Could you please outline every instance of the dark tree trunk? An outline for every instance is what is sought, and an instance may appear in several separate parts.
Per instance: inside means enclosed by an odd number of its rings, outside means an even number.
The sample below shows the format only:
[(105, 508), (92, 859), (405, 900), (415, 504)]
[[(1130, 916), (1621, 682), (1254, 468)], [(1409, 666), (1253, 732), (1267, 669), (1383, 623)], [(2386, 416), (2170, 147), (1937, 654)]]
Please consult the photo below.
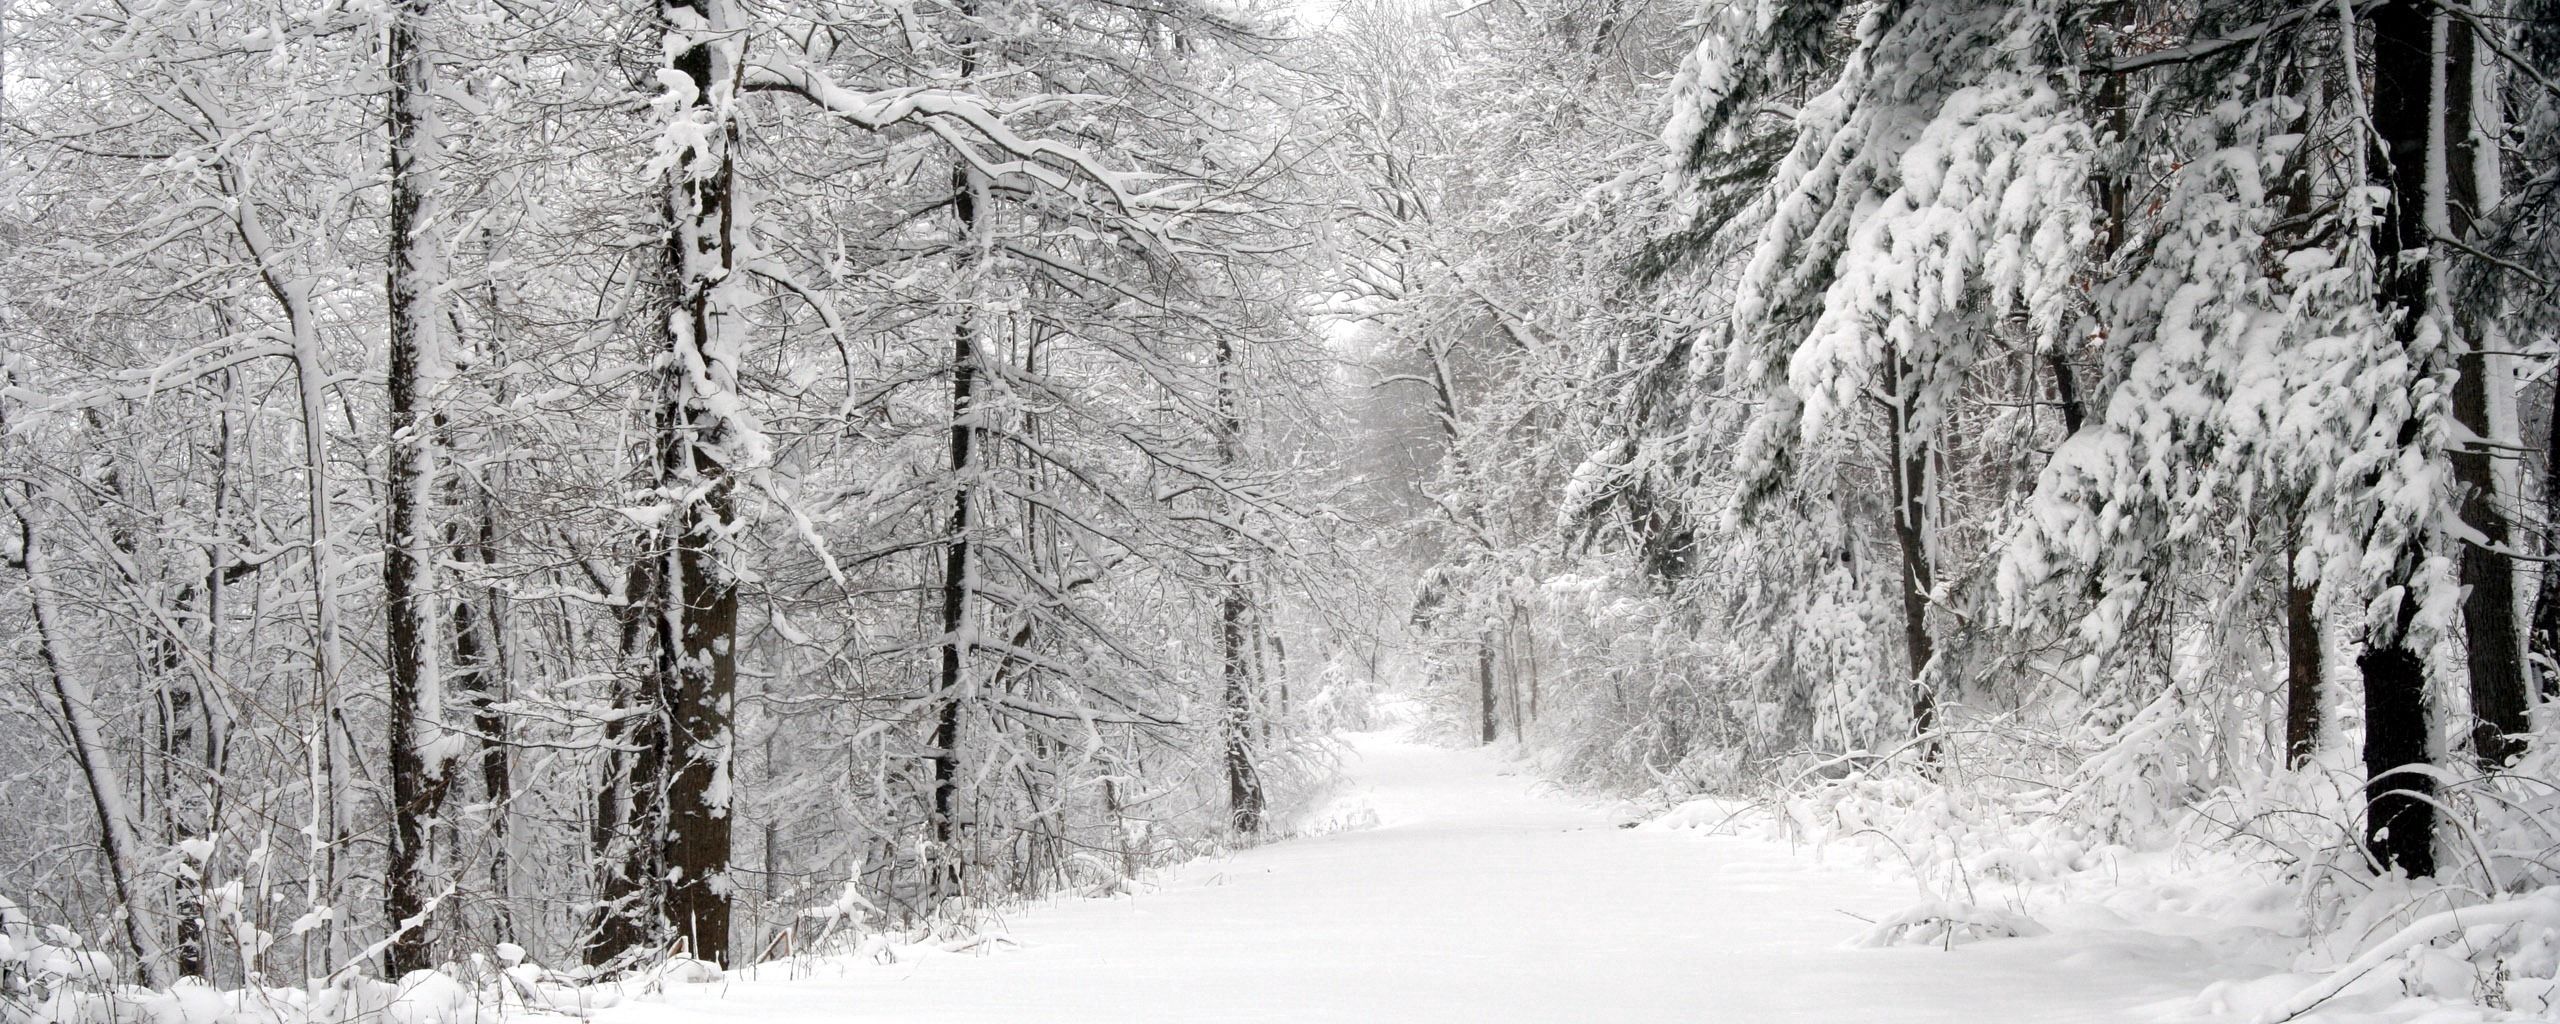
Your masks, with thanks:
[[(2302, 495), (2296, 494), (2289, 498), (2284, 570), (2286, 594), (2284, 627), (2287, 653), (2286, 757), (2288, 766), (2301, 767), (2317, 752), (2322, 721), (2326, 664), (2326, 644), (2317, 610), (2320, 582), (2317, 577), (2303, 578), (2296, 563), (2301, 556)], [(2284, 223), (2310, 223), (2316, 197), (2312, 147), (2297, 152), (2283, 173)], [(2302, 244), (2298, 236), (2268, 241), (2266, 258), (2272, 264), (2282, 252)], [(2306, 104), (2296, 126), (2306, 134), (2313, 130), (2317, 104)], [(2279, 88), (2300, 88), (2302, 84), (2289, 77)]]
[(1539, 651), (1534, 613), (1524, 610), (1522, 619), (1525, 638), (1523, 648), (1524, 662), (1523, 671), (1526, 687), (1525, 716), (1518, 727), (1524, 738), (1540, 715), (1540, 693), (1541, 685)]
[(1492, 744), (1498, 739), (1498, 708), (1495, 677), (1496, 650), (1489, 627), (1478, 636), (1476, 673), (1478, 680), (1481, 717), (1481, 743)]
[[(185, 778), (189, 764), (210, 767), (205, 752), (207, 739), (198, 731), (206, 725), (195, 683), (182, 680), (184, 658), (176, 643), (164, 634), (155, 643), (153, 671), (160, 699), (159, 757), (162, 823), (177, 850), (175, 868), (168, 872), (173, 920), (170, 953), (177, 976), (209, 979), (209, 938), (205, 924), (204, 880), (209, 864), (193, 852), (193, 842), (209, 835), (203, 803), (184, 795), (198, 785)], [(181, 623), (191, 614), (196, 590), (191, 586), (180, 589), (175, 616)], [(210, 772), (202, 785), (211, 785)]]
[[(2467, 664), (2474, 719), (2472, 734), (2474, 755), (2483, 769), (2498, 769), (2524, 751), (2529, 709), (2523, 638), (2516, 623), (2517, 589), (2513, 559), (2507, 554), (2513, 537), (2504, 511), (2497, 508), (2485, 480), (2492, 474), (2487, 453), (2456, 454), (2457, 476), (2466, 490), (2461, 503), (2463, 520), (2481, 535), (2483, 543), (2465, 544), (2458, 567), (2467, 588), (2463, 604), (2468, 650)], [(2473, 486), (2462, 464), (2481, 463), (2478, 473), (2484, 484)], [(2457, 413), (2465, 405), (2464, 392), (2474, 389), (2457, 385), (2455, 402)], [(2472, 375), (2465, 373), (2461, 382), (2470, 383)]]
[[(590, 857), (597, 874), (597, 905), (587, 926), (581, 953), (590, 967), (614, 966), (656, 944), (655, 908), (649, 904), (645, 880), (660, 875), (654, 838), (661, 813), (655, 798), (657, 770), (662, 761), (662, 732), (654, 715), (629, 715), (645, 706), (633, 680), (626, 680), (614, 707), (625, 714), (604, 727), (601, 743), (606, 752), (590, 830)], [(641, 612), (636, 607), (627, 613), (635, 622)]]
[[(2553, 564), (2542, 573), (2534, 606), (2530, 638), (2532, 665), (2538, 676), (2538, 692), (2543, 700), (2560, 699), (2560, 564)], [(2560, 385), (2553, 388), (2546, 445), (2546, 465), (2542, 494), (2545, 524), (2560, 524)], [(2545, 554), (2560, 553), (2560, 545), (2546, 539)]]
[(1523, 693), (1521, 648), (1522, 642), (1517, 606), (1511, 609), (1505, 625), (1501, 650), (1504, 697), (1514, 737), (1525, 737), (1526, 719), (1523, 706)]
[[(477, 769), (486, 811), (490, 846), (486, 875), (496, 933), (503, 938), (513, 937), (509, 835), (512, 777), (507, 743), (508, 719), (497, 708), (506, 697), (497, 596), (493, 588), (469, 588), (451, 604), (455, 680), (466, 694), (478, 740)], [(448, 546), (457, 551), (457, 560), (496, 569), (496, 514), (488, 495), (476, 488), (457, 488), (460, 506), (471, 508), (469, 532), (459, 519), (448, 527)]]
[(2305, 763), (2317, 749), (2320, 725), (2324, 666), (2324, 646), (2316, 613), (2318, 581), (2299, 578), (2293, 565), (2293, 551), (2287, 547), (2285, 625), (2288, 661), (2285, 747), (2288, 765), (2298, 767)]
[(2055, 380), (2056, 398), (2064, 423), (2066, 435), (2078, 433), (2086, 419), (2085, 402), (2081, 395), (2074, 369), (2062, 351), (2047, 353), (2046, 360)]
[[(2530, 639), (2533, 670), (2538, 674), (2537, 690), (2542, 700), (2560, 699), (2560, 563), (2547, 564), (2541, 576), (2533, 613)], [(2560, 67), (2560, 1), (2530, 0), (2515, 5), (2508, 11), (2515, 19), (2519, 47), (2528, 62), (2545, 69)], [(2546, 433), (2546, 462), (2542, 493), (2545, 556), (2560, 554), (2560, 537), (2548, 533), (2560, 525), (2560, 387), (2555, 387), (2547, 410)]]
[(1940, 759), (1942, 742), (1933, 735), (1938, 723), (1936, 690), (1933, 678), (1934, 644), (1926, 618), (1934, 574), (1929, 555), (1929, 524), (1927, 519), (1928, 445), (1921, 439), (1910, 436), (1911, 395), (1907, 391), (1908, 370), (1898, 354), (1890, 362), (1886, 384), (1893, 398), (1886, 412), (1887, 453), (1893, 482), (1894, 524), (1900, 551), (1900, 595), (1908, 671), (1909, 704), (1915, 736), (1921, 737), (1923, 764), (1935, 765)]
[[(2096, 232), (2091, 257), (2094, 275), (2107, 265), (2124, 242), (2129, 189), (2119, 173), (2130, 117), (2127, 76), (2120, 74), (2098, 75), (2092, 101), (2095, 126), (2101, 131), (2101, 147), (2088, 185), (2097, 206)], [(2043, 355), (2053, 377), (2055, 394), (2066, 436), (2078, 434), (2087, 420), (2087, 404), (2067, 351), (2058, 344)], [(2099, 5), (2089, 32), (2090, 57), (2100, 63), (2123, 56), (2128, 3), (2111, 1)], [(2102, 337), (2113, 327), (2101, 321), (2095, 324)]]
[[(1251, 683), (1260, 653), (1250, 631), (1252, 582), (1243, 550), (1249, 541), (1239, 520), (1244, 513), (1242, 504), (1229, 495), (1218, 499), (1225, 508), (1228, 555), (1221, 595), (1220, 638), (1224, 682), (1223, 707), (1224, 756), (1229, 786), (1231, 823), (1238, 833), (1251, 835), (1264, 826), (1265, 796), (1254, 759), (1251, 740), (1257, 718)], [(1229, 472), (1237, 468), (1243, 426), (1240, 366), (1231, 339), (1221, 334), (1216, 348), (1219, 376), (1219, 407), (1216, 437), (1220, 465)]]
[[(2431, 245), (2427, 211), (2443, 198), (2432, 195), (2428, 185), (2429, 146), (2436, 138), (2437, 110), (2430, 99), (2439, 71), (2433, 44), (2433, 8), (2421, 0), (2391, 0), (2373, 11), (2374, 75), (2372, 118), (2379, 146), (2375, 168), (2391, 198), (2375, 245), (2382, 258), (2379, 294), (2384, 314), (2392, 319), (2396, 338), (2423, 370), (2438, 354), (2422, 347), (2421, 321), (2431, 313), (2435, 298), (2434, 267), (2414, 255)], [(2429, 555), (2423, 533), (2398, 552), (2390, 577), (2379, 582), (2396, 594), (2392, 620), (2374, 631), (2358, 661), (2365, 682), (2365, 763), (2368, 774), (2365, 849), (2377, 866), (2423, 877), (2434, 871), (2432, 779), (2406, 770), (2430, 764), (2429, 734), (2432, 730), (2424, 656), (2410, 632), (2417, 613), (2413, 590)], [(2397, 442), (2405, 446), (2415, 441), (2417, 424), (2405, 425)]]
[(1231, 823), (1237, 832), (1248, 835), (1259, 832), (1264, 825), (1265, 797), (1252, 756), (1251, 739), (1253, 712), (1250, 688), (1250, 651), (1245, 621), (1249, 608), (1244, 586), (1231, 580), (1225, 587), (1221, 602), (1221, 647), (1223, 659), (1224, 699), (1222, 726), (1225, 762), (1229, 787)]
[[(2427, 680), (2422, 656), (2402, 641), (2370, 646), (2357, 660), (2364, 679), (2366, 728), (2363, 755), (2368, 777), (2366, 787), (2367, 815), (2364, 845), (2369, 857), (2384, 870), (2399, 868), (2413, 878), (2433, 875), (2434, 783), (2431, 777), (2403, 769), (2422, 769), (2429, 765)], [(2405, 597), (2399, 603), (2397, 636), (2405, 637), (2416, 607)]]
[(382, 566), (389, 701), (389, 754), (393, 818), (385, 877), (385, 915), (395, 932), (384, 952), (384, 970), (392, 978), (433, 966), (434, 929), (424, 917), (430, 904), (430, 825), (440, 812), (451, 781), (440, 758), (430, 756), (442, 715), (439, 680), (432, 677), (434, 564), (428, 539), (432, 516), (427, 504), (434, 488), (428, 396), (436, 340), (434, 242), (425, 236), (433, 185), (433, 66), (422, 38), (430, 0), (397, 0), (388, 30), (389, 228), (391, 242), (386, 283), (390, 366), (387, 381), (389, 447)]
[[(509, 718), (498, 707), (511, 696), (508, 624), (505, 600), (497, 584), (500, 546), (499, 508), (492, 479), (506, 472), (502, 466), (483, 464), (476, 472), (451, 474), (456, 506), (471, 509), (467, 527), (457, 520), (450, 543), (460, 561), (478, 564), (483, 575), (479, 586), (465, 588), (452, 604), (457, 673), (467, 691), (479, 745), (478, 762), (490, 849), (486, 873), (495, 934), (502, 939), (516, 939), (512, 857), (513, 780)], [(472, 360), (478, 365), (503, 365), (508, 354), (507, 328), (512, 290), (505, 275), (491, 274), (485, 281), (486, 329)], [(484, 221), (479, 231), (484, 251), (495, 259), (503, 247), (500, 234)], [(495, 408), (509, 407), (513, 388), (503, 374), (492, 385), (490, 398)], [(504, 447), (503, 437), (485, 429), (472, 435), (476, 453)], [(446, 451), (462, 450), (448, 441)]]
[[(929, 886), (937, 900), (960, 896), (966, 880), (961, 866), (957, 800), (971, 588), (971, 541), (975, 487), (969, 478), (975, 467), (978, 425), (975, 421), (978, 357), (971, 312), (962, 310), (952, 341), (948, 465), (953, 487), (940, 588), (942, 637), (932, 745), (933, 788), (929, 830), (935, 851)], [(958, 248), (965, 252), (978, 232), (981, 194), (968, 168), (955, 165), (952, 174), (954, 212), (958, 222)]]
[(656, 628), (651, 620), (658, 564), (645, 559), (634, 564), (623, 582), (627, 603), (621, 611), (620, 643), (631, 671), (618, 681), (613, 707), (620, 713), (604, 726), (601, 745), (605, 752), (590, 835), (590, 857), (597, 870), (597, 907), (588, 926), (582, 953), (588, 966), (614, 966), (662, 944), (659, 911), (649, 879), (664, 877), (663, 862), (658, 841), (665, 808), (657, 794), (666, 759), (664, 721), (649, 690), (648, 670)]
[(665, 919), (693, 957), (728, 965), (731, 901), (727, 886), (733, 840), (727, 781), (736, 672), (737, 594), (713, 546), (732, 516), (731, 498), (725, 485), (679, 520), (685, 533), (674, 540), (673, 568), (678, 572), (663, 600), (682, 609), (683, 630), (662, 646), (658, 681), (665, 707), (668, 762), (664, 844), (665, 872), (655, 880), (664, 887)]
[(1266, 606), (1257, 617), (1258, 631), (1269, 654), (1267, 677), (1271, 682), (1275, 707), (1273, 713), (1265, 716), (1266, 734), (1274, 719), (1287, 717), (1291, 706), (1290, 671), (1285, 646), (1278, 629), (1271, 620), (1278, 606), (1276, 599), (1265, 594)]
[(634, 874), (649, 915), (643, 920), (691, 956), (725, 965), (730, 959), (732, 821), (729, 789), (739, 610), (735, 577), (723, 557), (736, 517), (736, 473), (728, 463), (742, 428), (719, 404), (737, 398), (739, 368), (732, 333), (744, 328), (738, 310), (726, 308), (719, 289), (736, 270), (733, 214), (738, 127), (728, 110), (714, 106), (716, 87), (732, 79), (734, 15), (725, 0), (662, 0), (657, 11), (670, 69), (690, 80), (694, 95), (684, 115), (711, 120), (668, 171), (662, 286), (666, 301), (654, 489), (672, 503), (658, 534), (644, 612), (652, 651), (643, 694), (650, 710), (630, 781), (638, 857), (653, 870)]
[[(2475, 755), (2482, 767), (2495, 770), (2523, 751), (2529, 705), (2525, 643), (2519, 627), (2517, 569), (2511, 554), (2513, 537), (2495, 453), (2480, 443), (2464, 443), (2452, 455), (2462, 520), (2479, 534), (2480, 541), (2463, 545), (2458, 571), (2466, 588), (2464, 607)], [(2470, 236), (2473, 213), (2482, 205), (2478, 185), (2481, 160), (2497, 158), (2481, 152), (2484, 133), (2473, 130), (2477, 40), (2468, 22), (2437, 14), (2448, 40), (2442, 70), (2446, 107), (2441, 113), (2449, 195), (2441, 197), (2445, 221), (2440, 229), (2457, 238)], [(2475, 439), (2500, 440), (2492, 409), (2511, 397), (2511, 384), (2497, 373), (2500, 367), (2485, 349), (2481, 327), (2464, 314), (2464, 304), (2443, 299), (2456, 354), (2457, 379), (2453, 396), (2454, 417)]]

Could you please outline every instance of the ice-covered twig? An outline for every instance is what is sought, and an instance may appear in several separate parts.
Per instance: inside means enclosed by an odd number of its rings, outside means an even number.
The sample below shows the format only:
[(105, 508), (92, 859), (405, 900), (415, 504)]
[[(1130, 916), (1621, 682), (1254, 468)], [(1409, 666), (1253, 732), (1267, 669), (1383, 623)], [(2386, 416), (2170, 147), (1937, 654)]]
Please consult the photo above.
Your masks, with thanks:
[[(1006, 122), (1003, 111), (980, 96), (957, 90), (929, 87), (906, 87), (869, 91), (849, 89), (818, 70), (795, 64), (753, 64), (743, 75), (746, 90), (792, 93), (869, 130), (878, 130), (902, 122), (913, 122), (935, 134), (972, 168), (992, 179), (1018, 175), (1050, 188), (1065, 190), (1079, 177), (1106, 191), (1110, 205), (1159, 247), (1169, 245), (1160, 216), (1169, 209), (1165, 189), (1139, 190), (1140, 182), (1156, 176), (1148, 172), (1117, 169), (1082, 147), (1022, 135)], [(1011, 159), (992, 156), (952, 127), (955, 122)]]

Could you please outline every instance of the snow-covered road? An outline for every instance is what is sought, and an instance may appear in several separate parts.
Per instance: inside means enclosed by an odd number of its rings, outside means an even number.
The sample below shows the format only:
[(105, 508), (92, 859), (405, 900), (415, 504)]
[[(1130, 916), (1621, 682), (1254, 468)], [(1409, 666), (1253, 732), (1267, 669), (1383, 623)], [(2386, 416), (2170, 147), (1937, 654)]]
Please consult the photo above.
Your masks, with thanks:
[(1921, 893), (1869, 873), (1821, 866), (1766, 840), (1674, 830), (1630, 829), (1477, 751), (1435, 749), (1384, 736), (1354, 737), (1353, 786), (1379, 813), (1379, 827), (1288, 841), (1189, 866), (1137, 898), (1061, 901), (1018, 912), (1006, 924), (1022, 946), (988, 955), (929, 955), (898, 964), (826, 966), (794, 980), (741, 980), (691, 987), (605, 1012), (605, 1024), (1040, 1022), (1424, 1021), (2013, 1022), (2156, 1020), (2165, 1001), (2194, 993), (2208, 958), (2051, 937), (1932, 949), (1843, 949), (1872, 919), (1916, 903)]

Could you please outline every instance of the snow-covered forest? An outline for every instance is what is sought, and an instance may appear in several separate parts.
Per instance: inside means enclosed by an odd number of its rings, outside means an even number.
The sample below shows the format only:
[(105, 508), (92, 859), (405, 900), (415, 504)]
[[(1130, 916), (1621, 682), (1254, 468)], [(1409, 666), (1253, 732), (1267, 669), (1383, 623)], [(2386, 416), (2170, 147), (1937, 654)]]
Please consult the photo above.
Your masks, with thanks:
[[(2359, 1021), (2549, 1019), (2560, 999), (2560, 179), (2560, 0), (0, 0), (0, 1020), (13, 1024), (481, 1024), (509, 1014), (581, 1014), (721, 975), (997, 947), (1012, 912), (1065, 899), (1138, 901), (1207, 864), (1397, 825), (1362, 781), (1460, 773), (1480, 811), (1504, 779), (1605, 809), (1649, 871), (1680, 863), (1661, 830), (1740, 831), (1890, 878), (1927, 900), (1872, 926), (1822, 911), (1871, 947), (2052, 942), (2094, 904), (2128, 929), (2203, 935), (2171, 1017)], [(1502, 821), (1583, 822), (1543, 803)], [(1098, 1019), (1191, 1019), (1144, 1003)], [(1491, 748), (1491, 763), (1396, 744)]]

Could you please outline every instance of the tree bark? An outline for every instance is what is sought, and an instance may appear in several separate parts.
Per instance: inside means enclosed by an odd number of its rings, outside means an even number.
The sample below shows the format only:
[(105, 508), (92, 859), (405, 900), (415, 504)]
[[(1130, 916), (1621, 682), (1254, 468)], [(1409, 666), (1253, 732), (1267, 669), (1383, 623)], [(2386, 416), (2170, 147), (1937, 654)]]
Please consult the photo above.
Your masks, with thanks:
[[(500, 551), (497, 492), (503, 489), (504, 460), (484, 460), (472, 471), (447, 474), (453, 506), (468, 512), (449, 522), (447, 544), (459, 563), (479, 565), (482, 581), (460, 587), (450, 606), (456, 684), (465, 689), (478, 744), (477, 766), (486, 812), (489, 852), (486, 872), (494, 932), (501, 939), (515, 939), (513, 887), (513, 780), (509, 718), (497, 706), (510, 696), (508, 623), (505, 600), (495, 583)], [(485, 328), (473, 365), (504, 365), (511, 289), (504, 274), (490, 274), (485, 283)], [(486, 428), (468, 435), (468, 449), (482, 455), (505, 448), (504, 439)], [(501, 235), (484, 222), (479, 232), (486, 260), (500, 259)], [(489, 397), (493, 408), (509, 408), (512, 387), (503, 373), (494, 380)], [(467, 445), (448, 439), (444, 450), (458, 453)]]
[[(2545, 701), (2560, 697), (2560, 562), (2546, 566), (2541, 575), (2533, 611), (2530, 640), (2532, 666), (2538, 675), (2538, 694)], [(2554, 387), (2549, 412), (2550, 427), (2546, 441), (2546, 469), (2543, 481), (2542, 498), (2545, 523), (2560, 523), (2560, 387)], [(2560, 544), (2546, 540), (2545, 554), (2560, 554)]]
[[(940, 586), (942, 638), (932, 746), (933, 787), (929, 829), (934, 851), (928, 886), (936, 900), (956, 898), (967, 884), (960, 851), (957, 793), (970, 638), (975, 487), (971, 475), (976, 471), (979, 357), (972, 311), (963, 309), (954, 328), (950, 357), (951, 375), (948, 467), (954, 489), (945, 529), (944, 562)], [(962, 274), (970, 264), (967, 255), (981, 228), (983, 189), (966, 165), (955, 165), (951, 174)]]
[[(2422, 373), (2438, 356), (2423, 324), (2441, 310), (2440, 266), (2423, 255), (2432, 243), (2430, 221), (2440, 218), (2444, 196), (2429, 183), (2443, 174), (2442, 110), (2433, 93), (2443, 84), (2439, 15), (2422, 0), (2391, 0), (2371, 13), (2374, 67), (2372, 121), (2376, 134), (2378, 183), (2391, 195), (2375, 245), (2380, 257), (2378, 298), (2397, 341)], [(2383, 584), (2396, 605), (2388, 621), (2373, 628), (2358, 663), (2365, 682), (2366, 852), (2377, 866), (2418, 877), (2434, 872), (2432, 778), (2409, 770), (2430, 765), (2431, 718), (2424, 653), (2412, 631), (2418, 610), (2414, 591), (2430, 556), (2425, 524), (2416, 524)], [(2398, 444), (2414, 443), (2418, 424), (2404, 425)]]
[[(496, 934), (505, 939), (513, 937), (510, 824), (513, 795), (508, 719), (497, 707), (507, 696), (503, 659), (502, 618), (494, 588), (468, 586), (451, 603), (455, 681), (466, 692), (478, 745), (476, 757), (490, 847), (486, 872)], [(489, 495), (475, 486), (457, 489), (458, 505), (470, 510), (467, 527), (459, 519), (449, 527), (448, 546), (457, 552), (457, 561), (478, 563), (486, 571), (496, 569), (496, 513)]]
[(1901, 355), (1889, 359), (1886, 383), (1893, 398), (1886, 412), (1887, 455), (1893, 482), (1894, 526), (1900, 550), (1900, 592), (1908, 675), (1908, 699), (1914, 734), (1921, 739), (1922, 763), (1933, 766), (1940, 761), (1942, 742), (1932, 734), (1937, 727), (1937, 700), (1933, 679), (1934, 643), (1925, 618), (1934, 576), (1929, 553), (1929, 525), (1927, 517), (1928, 447), (1923, 440), (1910, 436), (1910, 409), (1913, 400), (1905, 385), (1910, 376)]
[(745, 324), (728, 291), (737, 288), (734, 175), (739, 129), (724, 94), (737, 74), (740, 18), (731, 0), (661, 0), (657, 10), (669, 67), (691, 85), (691, 100), (673, 116), (693, 125), (673, 138), (682, 151), (669, 167), (664, 279), (666, 364), (655, 470), (658, 497), (673, 504), (663, 519), (649, 607), (656, 656), (649, 687), (663, 736), (663, 823), (655, 841), (664, 870), (643, 877), (669, 938), (693, 957), (727, 964), (732, 907), (728, 874), (733, 842), (729, 787), (739, 611), (735, 574), (725, 562), (735, 522), (737, 473), (756, 447), (751, 424), (739, 419), (738, 334)]
[(423, 917), (431, 904), (430, 826), (439, 815), (449, 788), (448, 756), (443, 752), (442, 695), (434, 605), (436, 566), (433, 533), (435, 419), (429, 398), (440, 364), (436, 295), (441, 275), (440, 252), (428, 232), (434, 222), (438, 135), (432, 98), (436, 74), (424, 37), (430, 0), (395, 0), (388, 32), (389, 230), (391, 241), (386, 279), (389, 351), (387, 402), (389, 448), (382, 560), (393, 820), (384, 882), (386, 923), (396, 931), (384, 951), (384, 969), (393, 978), (433, 966), (434, 929)]
[[(2453, 447), (2452, 464), (2460, 496), (2459, 517), (2480, 536), (2463, 546), (2458, 569), (2466, 590), (2463, 604), (2472, 710), (2474, 755), (2483, 769), (2497, 769), (2523, 752), (2529, 706), (2525, 642), (2518, 619), (2517, 565), (2510, 554), (2514, 539), (2508, 513), (2513, 494), (2497, 456), (2484, 442), (2509, 440), (2514, 383), (2503, 358), (2483, 344), (2487, 326), (2464, 314), (2466, 306), (2438, 293), (2431, 296), (2455, 353), (2454, 418), (2471, 437)], [(2470, 23), (2438, 13), (2435, 18), (2443, 49), (2436, 73), (2442, 97), (2433, 130), (2438, 134), (2446, 193), (2435, 200), (2429, 231), (2455, 238), (2469, 237), (2474, 213), (2496, 198), (2482, 182), (2495, 176), (2495, 144), (2475, 122), (2488, 113), (2479, 109), (2481, 50)], [(2438, 270), (2434, 290), (2449, 289)]]
[(1270, 736), (1277, 719), (1284, 719), (1290, 712), (1292, 701), (1290, 686), (1291, 675), (1285, 645), (1276, 624), (1272, 621), (1279, 604), (1278, 598), (1265, 588), (1255, 619), (1256, 631), (1261, 641), (1260, 646), (1268, 651), (1269, 659), (1263, 670), (1269, 683), (1273, 706), (1262, 715), (1264, 735)]
[[(209, 979), (209, 938), (205, 924), (205, 876), (210, 864), (198, 852), (198, 844), (213, 834), (206, 801), (182, 798), (189, 786), (182, 766), (193, 764), (211, 768), (212, 730), (195, 681), (182, 679), (183, 659), (178, 638), (163, 632), (155, 639), (152, 675), (159, 702), (159, 763), (162, 825), (176, 855), (169, 876), (173, 932), (170, 954), (177, 976)], [(197, 587), (190, 585), (180, 588), (172, 620), (184, 623), (195, 611)], [(210, 770), (201, 785), (213, 786)]]
[[(1228, 550), (1220, 603), (1220, 645), (1224, 683), (1222, 727), (1232, 826), (1241, 835), (1257, 834), (1264, 826), (1265, 795), (1253, 757), (1252, 737), (1256, 716), (1251, 683), (1260, 654), (1247, 625), (1253, 612), (1251, 572), (1243, 549), (1250, 542), (1239, 520), (1244, 510), (1232, 496), (1220, 495)], [(1222, 469), (1236, 470), (1243, 427), (1240, 365), (1231, 339), (1221, 333), (1217, 342), (1218, 393), (1217, 454)]]
[(1247, 599), (1243, 584), (1231, 579), (1223, 588), (1221, 600), (1221, 647), (1224, 683), (1222, 729), (1230, 803), (1230, 823), (1239, 834), (1257, 834), (1264, 826), (1265, 797), (1252, 756), (1251, 737), (1253, 714), (1250, 686), (1252, 656), (1246, 629)]
[(2433, 875), (2434, 785), (2432, 777), (2408, 770), (2428, 767), (2430, 718), (2425, 667), (2421, 654), (2404, 641), (2415, 612), (2415, 604), (2403, 596), (2398, 603), (2396, 638), (2369, 646), (2357, 659), (2365, 684), (2364, 708), (2366, 721), (2363, 757), (2368, 776), (2365, 788), (2367, 816), (2363, 845), (2369, 857), (2382, 870), (2400, 869), (2413, 878)]
[(2288, 545), (2286, 564), (2286, 594), (2285, 627), (2288, 659), (2285, 751), (2289, 767), (2302, 767), (2317, 750), (2321, 717), (2324, 666), (2324, 646), (2316, 613), (2318, 581), (2301, 579), (2295, 569), (2293, 549)]
[[(586, 965), (597, 967), (616, 966), (659, 942), (659, 913), (648, 880), (664, 876), (662, 853), (658, 841), (665, 805), (657, 797), (665, 759), (664, 719), (653, 706), (646, 669), (619, 678), (613, 704), (618, 714), (604, 726), (600, 743), (605, 753), (590, 829), (590, 857), (597, 874), (597, 905), (586, 931), (582, 952)], [(621, 644), (627, 663), (653, 664), (655, 628), (651, 620), (657, 565), (644, 559), (631, 567), (623, 584), (626, 603), (621, 612)]]

